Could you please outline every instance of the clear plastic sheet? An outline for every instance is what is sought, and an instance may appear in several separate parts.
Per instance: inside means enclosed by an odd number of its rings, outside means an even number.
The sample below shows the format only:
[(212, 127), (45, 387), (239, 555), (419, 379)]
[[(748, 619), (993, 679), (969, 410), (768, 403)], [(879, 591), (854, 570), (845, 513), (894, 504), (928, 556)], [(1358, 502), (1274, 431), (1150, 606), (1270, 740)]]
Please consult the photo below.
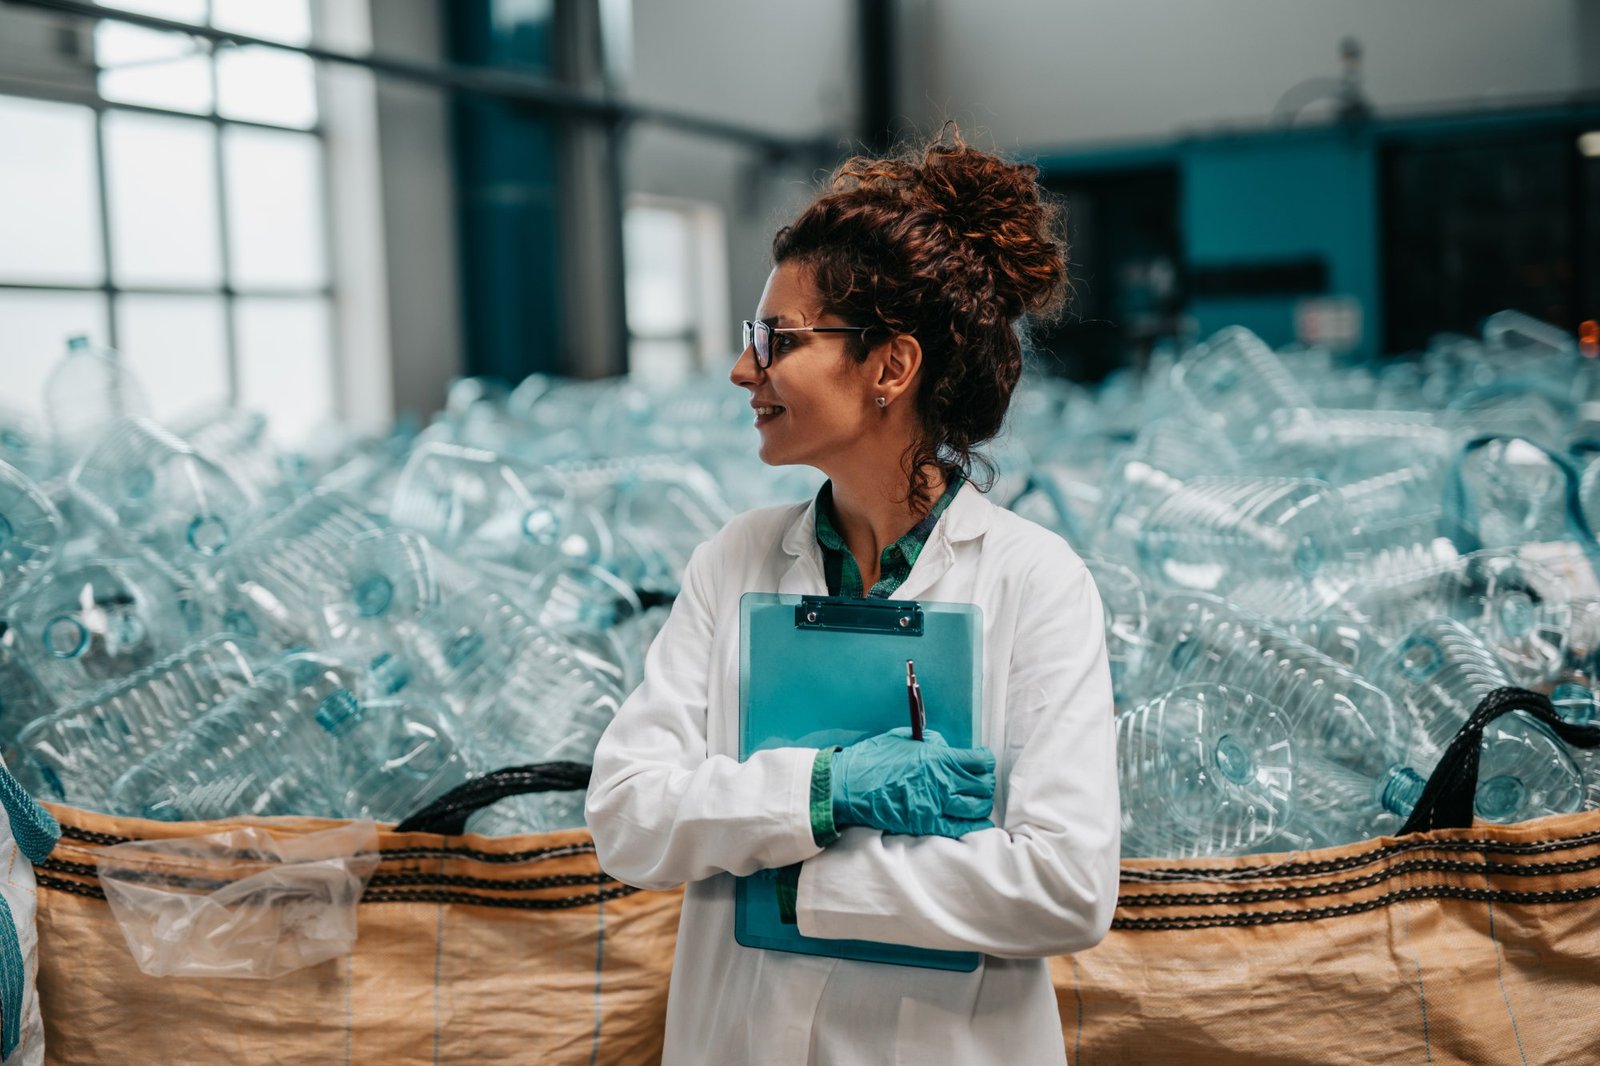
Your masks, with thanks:
[(262, 828), (242, 827), (217, 834), (121, 844), (105, 848), (97, 856), (99, 881), (139, 969), (150, 976), (272, 978), (352, 952), (357, 934), (356, 906), (379, 860), (377, 829), (372, 821), (353, 823), (295, 838), (276, 837)]

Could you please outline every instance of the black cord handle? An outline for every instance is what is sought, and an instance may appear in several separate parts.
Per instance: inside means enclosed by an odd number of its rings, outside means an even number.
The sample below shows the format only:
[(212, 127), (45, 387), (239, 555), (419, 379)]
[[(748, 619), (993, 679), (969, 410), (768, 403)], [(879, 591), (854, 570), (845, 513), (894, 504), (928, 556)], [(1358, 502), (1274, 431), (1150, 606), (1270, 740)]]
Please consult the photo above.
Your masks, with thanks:
[(1444, 828), (1471, 827), (1484, 729), (1493, 721), (1506, 713), (1521, 711), (1542, 724), (1566, 743), (1583, 748), (1600, 747), (1600, 724), (1581, 724), (1568, 722), (1561, 717), (1547, 696), (1531, 690), (1514, 687), (1503, 687), (1488, 693), (1453, 738), (1420, 794), (1416, 806), (1400, 833), (1406, 834)]
[(572, 762), (552, 762), (501, 769), (469, 780), (436, 799), (398, 824), (396, 832), (426, 832), (454, 835), (464, 832), (466, 822), (471, 815), (503, 798), (525, 794), (586, 789), (592, 770), (591, 765)]

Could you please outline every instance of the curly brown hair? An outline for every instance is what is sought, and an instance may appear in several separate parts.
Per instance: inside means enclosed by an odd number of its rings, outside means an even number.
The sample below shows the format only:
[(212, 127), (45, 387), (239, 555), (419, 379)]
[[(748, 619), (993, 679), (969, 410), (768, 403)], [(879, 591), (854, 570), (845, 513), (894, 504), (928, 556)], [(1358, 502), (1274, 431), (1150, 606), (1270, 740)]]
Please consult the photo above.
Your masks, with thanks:
[[(922, 430), (904, 456), (909, 492), (924, 511), (931, 503), (920, 473), (930, 466), (971, 479), (974, 463), (984, 467), (986, 492), (997, 473), (991, 461), (973, 450), (998, 434), (1023, 365), (1019, 320), (1026, 314), (1039, 321), (1059, 312), (1068, 289), (1062, 208), (1037, 184), (1038, 169), (969, 147), (951, 123), (926, 146), (882, 158), (855, 156), (835, 169), (827, 189), (773, 239), (773, 263), (794, 262), (811, 268), (825, 313), (917, 339), (924, 358), (915, 402)], [(864, 362), (874, 342), (871, 331), (854, 339), (847, 349), (858, 364)]]

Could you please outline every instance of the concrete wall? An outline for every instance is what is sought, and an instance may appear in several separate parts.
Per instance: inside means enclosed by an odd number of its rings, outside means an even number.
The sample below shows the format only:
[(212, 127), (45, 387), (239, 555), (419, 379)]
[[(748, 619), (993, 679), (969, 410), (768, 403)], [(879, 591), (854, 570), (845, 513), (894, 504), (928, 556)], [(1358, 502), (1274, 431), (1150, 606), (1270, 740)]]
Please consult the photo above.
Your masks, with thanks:
[[(1481, 106), (1600, 88), (1600, 0), (997, 0), (898, 0), (898, 109), (904, 131), (925, 131), (955, 117), (974, 142), (1022, 152), (1107, 142), (1169, 138), (1186, 130), (1265, 125), (1288, 91), (1313, 78), (1339, 75), (1339, 42), (1348, 34), (1363, 43), (1362, 88), (1380, 113), (1448, 106)], [(840, 156), (856, 126), (858, 49), (856, 0), (821, 0), (815, 3), (632, 0), (632, 45), (623, 88), (635, 100), (796, 136), (841, 135)], [(805, 200), (834, 157), (813, 166), (772, 166), (738, 147), (643, 126), (630, 134), (625, 177), (631, 190), (717, 203), (726, 211), (731, 317), (741, 318), (754, 306), (767, 271), (769, 237)], [(1319, 102), (1301, 112), (1302, 122), (1326, 115), (1331, 105)]]
[(1591, 0), (1235, 0), (916, 0), (927, 8), (921, 86), (908, 86), (905, 106), (921, 121), (949, 115), (1002, 148), (1013, 149), (1171, 136), (1184, 129), (1238, 121), (1264, 123), (1287, 91), (1309, 78), (1339, 74), (1338, 41), (1348, 34), (1362, 42), (1364, 91), (1380, 111), (1461, 103), (1487, 106), (1530, 94), (1562, 94), (1595, 87), (1600, 55), (1600, 16)]
[[(804, 4), (716, 0), (676, 3), (636, 0), (632, 6), (632, 57), (623, 74), (625, 95), (640, 104), (677, 110), (792, 137), (848, 137), (855, 124), (857, 83), (856, 12), (855, 0), (818, 0)], [(726, 221), (730, 319), (741, 319), (753, 312), (770, 267), (768, 252), (773, 232), (803, 205), (831, 162), (775, 164), (742, 146), (652, 126), (639, 126), (630, 133), (624, 162), (628, 191), (710, 202), (722, 208)], [(737, 344), (734, 321), (729, 321), (727, 343), (730, 359)]]
[[(463, 367), (457, 259), (457, 224), (447, 95), (437, 90), (379, 78), (376, 91), (377, 143), (380, 156), (379, 179), (388, 288), (394, 410), (426, 417), (443, 406), (447, 384)], [(443, 21), (437, 0), (385, 0), (371, 5), (372, 49), (378, 54), (432, 63), (443, 62), (445, 47)]]

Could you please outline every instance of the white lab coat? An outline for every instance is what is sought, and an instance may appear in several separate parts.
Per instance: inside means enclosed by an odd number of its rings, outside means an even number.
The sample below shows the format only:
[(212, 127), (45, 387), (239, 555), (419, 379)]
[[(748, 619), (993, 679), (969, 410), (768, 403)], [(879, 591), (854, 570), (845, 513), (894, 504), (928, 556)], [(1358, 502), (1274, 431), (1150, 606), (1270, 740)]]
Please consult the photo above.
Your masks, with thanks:
[[(741, 595), (748, 591), (826, 593), (812, 501), (753, 510), (739, 516), (694, 552), (669, 619), (648, 651), (644, 682), (628, 697), (597, 747), (586, 809), (602, 868), (626, 884), (661, 891), (687, 882), (669, 998), (664, 1064), (791, 1064), (990, 1063), (1020, 1066), (1065, 1062), (1063, 1033), (1045, 957), (1088, 949), (1108, 930), (1118, 888), (1119, 814), (1111, 688), (1099, 595), (1083, 563), (1061, 537), (993, 504), (971, 482), (962, 484), (894, 598), (976, 603), (984, 615), (983, 742), (997, 754), (996, 827), (955, 838), (897, 836), (854, 827), (825, 850), (814, 844), (808, 814), (814, 749), (777, 748), (737, 761)], [(800, 862), (798, 929), (807, 936), (868, 939), (985, 954), (972, 974), (901, 967), (745, 948), (734, 941), (733, 876)]]

